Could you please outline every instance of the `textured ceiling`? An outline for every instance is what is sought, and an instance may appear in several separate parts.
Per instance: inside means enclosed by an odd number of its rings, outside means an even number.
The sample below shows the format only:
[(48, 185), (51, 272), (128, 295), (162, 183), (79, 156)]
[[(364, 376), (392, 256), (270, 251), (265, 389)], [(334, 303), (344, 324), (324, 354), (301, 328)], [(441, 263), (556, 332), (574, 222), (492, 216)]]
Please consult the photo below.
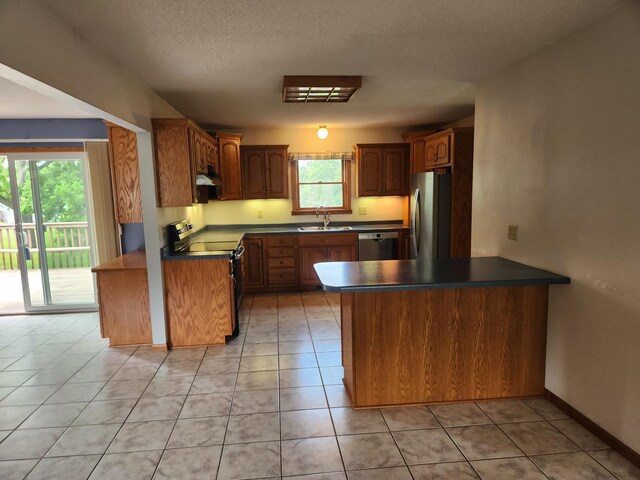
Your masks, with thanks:
[[(252, 127), (259, 126), (308, 126), (327, 123), (331, 126), (409, 126), (454, 120), (473, 113), (474, 83), (600, 17), (622, 2), (618, 0), (322, 0), (42, 0), (54, 13), (88, 41), (138, 75), (147, 84), (182, 113), (206, 126)], [(282, 75), (363, 75), (363, 86), (346, 105), (297, 105), (280, 103)]]
[(34, 118), (94, 118), (95, 116), (78, 109), (72, 107), (10, 81), (0, 76), (0, 119), (7, 119)]

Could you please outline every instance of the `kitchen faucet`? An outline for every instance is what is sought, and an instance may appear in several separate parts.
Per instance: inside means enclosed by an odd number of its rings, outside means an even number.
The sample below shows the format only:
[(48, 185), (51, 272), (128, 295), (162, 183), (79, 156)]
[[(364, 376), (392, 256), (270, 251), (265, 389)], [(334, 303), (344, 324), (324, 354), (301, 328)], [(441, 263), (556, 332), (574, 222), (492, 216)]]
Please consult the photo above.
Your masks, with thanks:
[(319, 212), (322, 208), (323, 212), (324, 210), (323, 225), (326, 230), (330, 222), (330, 213), (328, 213), (326, 207), (322, 205), (321, 205), (317, 207), (315, 215), (317, 219), (318, 218)]

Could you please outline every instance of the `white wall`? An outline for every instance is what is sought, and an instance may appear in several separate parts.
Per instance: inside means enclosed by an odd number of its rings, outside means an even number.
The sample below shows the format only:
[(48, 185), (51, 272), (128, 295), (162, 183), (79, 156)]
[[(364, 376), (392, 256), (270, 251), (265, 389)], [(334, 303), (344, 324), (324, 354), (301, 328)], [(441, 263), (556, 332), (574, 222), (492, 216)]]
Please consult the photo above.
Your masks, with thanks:
[[(407, 129), (387, 128), (368, 128), (364, 129), (346, 128), (333, 128), (329, 125), (329, 137), (323, 141), (318, 138), (316, 132), (317, 128), (259, 129), (251, 129), (238, 132), (243, 134), (242, 145), (280, 144), (289, 145), (289, 152), (353, 152), (353, 145), (357, 143), (402, 143), (401, 134)], [(211, 202), (204, 207), (204, 219), (207, 224), (249, 224), (310, 222), (319, 221), (313, 216), (291, 216), (292, 204), (290, 199), (284, 200), (263, 200)], [(352, 165), (352, 215), (332, 215), (333, 221), (362, 221), (401, 220), (403, 216), (403, 197), (355, 197), (355, 169)], [(367, 215), (358, 215), (359, 207), (366, 207)], [(263, 218), (258, 218), (258, 211), (263, 211)]]
[[(607, 18), (543, 50), (481, 84), (477, 90), (472, 243), (473, 255), (497, 255), (571, 276), (571, 286), (550, 286), (546, 387), (635, 450), (640, 452), (640, 54), (640, 3), (630, 3)], [(507, 240), (507, 224), (520, 225), (520, 239), (516, 242)]]

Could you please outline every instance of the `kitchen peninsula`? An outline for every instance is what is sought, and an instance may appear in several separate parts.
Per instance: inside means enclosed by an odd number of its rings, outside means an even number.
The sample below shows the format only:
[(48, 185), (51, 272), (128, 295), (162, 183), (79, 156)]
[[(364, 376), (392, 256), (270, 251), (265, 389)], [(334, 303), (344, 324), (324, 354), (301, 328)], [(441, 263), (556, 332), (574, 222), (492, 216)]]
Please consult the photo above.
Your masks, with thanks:
[(497, 257), (484, 258), (317, 263), (315, 268), (324, 290), (341, 293), (342, 357), (345, 384), (353, 407), (373, 407), (434, 402), (534, 396), (544, 394), (548, 285), (569, 284), (569, 278)]

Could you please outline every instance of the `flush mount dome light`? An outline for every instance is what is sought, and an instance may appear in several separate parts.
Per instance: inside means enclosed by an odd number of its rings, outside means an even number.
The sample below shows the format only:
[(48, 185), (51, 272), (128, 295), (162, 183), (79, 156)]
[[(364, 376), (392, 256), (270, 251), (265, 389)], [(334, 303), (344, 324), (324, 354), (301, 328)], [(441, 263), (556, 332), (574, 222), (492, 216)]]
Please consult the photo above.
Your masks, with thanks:
[(320, 125), (317, 131), (317, 136), (322, 140), (326, 139), (328, 137), (329, 133), (327, 127), (326, 129), (326, 125)]
[(357, 89), (361, 88), (362, 80), (362, 76), (284, 76), (283, 83), (283, 102), (288, 103), (344, 103), (348, 101)]

